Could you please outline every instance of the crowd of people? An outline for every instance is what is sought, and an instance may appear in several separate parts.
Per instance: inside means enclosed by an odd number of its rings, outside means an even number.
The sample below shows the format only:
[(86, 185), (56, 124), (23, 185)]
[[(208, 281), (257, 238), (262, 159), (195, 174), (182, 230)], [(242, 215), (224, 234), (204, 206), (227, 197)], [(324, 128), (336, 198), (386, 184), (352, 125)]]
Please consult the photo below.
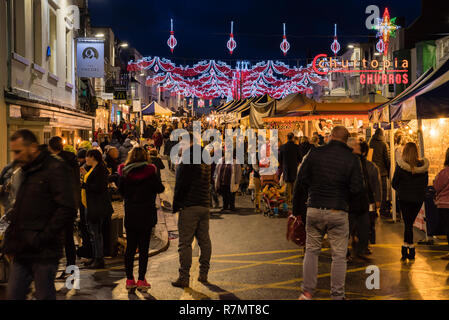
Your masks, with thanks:
[[(111, 125), (107, 133), (100, 129), (95, 132), (92, 146), (84, 144), (74, 153), (64, 150), (63, 139), (57, 136), (50, 139), (48, 145), (39, 145), (36, 136), (30, 130), (19, 130), (9, 139), (14, 161), (4, 168), (0, 176), (1, 198), (9, 224), (4, 238), (3, 251), (10, 258), (11, 268), (8, 289), (8, 299), (25, 299), (32, 279), (35, 283), (37, 299), (56, 299), (54, 283), (59, 261), (65, 252), (67, 266), (76, 265), (76, 257), (87, 259), (84, 264), (89, 269), (101, 269), (105, 267), (104, 257), (116, 255), (111, 228), (114, 200), (124, 201), (124, 222), (127, 243), (124, 259), (127, 289), (147, 290), (151, 286), (146, 277), (151, 233), (157, 222), (157, 195), (165, 191), (160, 172), (165, 169), (175, 172), (176, 181), (172, 206), (173, 212), (179, 212), (179, 277), (171, 285), (182, 288), (189, 286), (192, 257), (192, 242), (195, 237), (201, 249), (199, 282), (208, 282), (212, 246), (209, 231), (210, 207), (220, 208), (219, 194), (222, 198), (221, 214), (237, 211), (236, 194), (247, 195), (250, 179), (254, 187), (254, 209), (257, 214), (261, 212), (262, 163), (237, 164), (235, 148), (232, 163), (225, 162), (225, 155), (216, 163), (193, 163), (195, 146), (204, 151), (204, 145), (193, 138), (192, 121), (170, 122), (160, 121), (147, 124), (142, 129), (127, 122)], [(276, 181), (285, 184), (286, 202), (294, 216), (300, 216), (306, 226), (306, 244), (303, 271), (304, 282), (300, 299), (312, 299), (317, 283), (318, 259), (324, 238), (328, 239), (332, 251), (331, 294), (333, 299), (345, 299), (345, 278), (347, 265), (353, 258), (369, 262), (370, 245), (376, 242), (376, 221), (379, 209), (382, 216), (392, 215), (387, 195), (390, 172), (389, 149), (381, 129), (377, 130), (370, 142), (356, 136), (351, 136), (345, 127), (335, 126), (328, 135), (314, 134), (311, 139), (291, 133), (287, 135), (287, 142), (279, 147)], [(391, 185), (397, 191), (400, 211), (404, 222), (404, 243), (402, 247), (402, 259), (415, 259), (413, 224), (422, 206), (428, 182), (429, 160), (419, 158), (417, 145), (413, 142), (406, 142), (397, 149), (396, 166)], [(449, 149), (446, 155), (445, 167), (435, 179), (436, 200), (449, 240)], [(171, 133), (178, 128), (185, 128), (190, 131), (190, 163), (172, 162), (170, 156), (172, 148), (179, 142), (170, 140)], [(77, 250), (74, 241), (74, 228), (76, 219), (82, 242)], [(139, 266), (137, 282), (133, 273), (133, 260), (138, 250)], [(248, 160), (247, 140), (233, 142), (245, 144), (245, 159)], [(203, 121), (202, 128), (207, 129), (210, 125)], [(166, 158), (168, 166), (164, 165), (162, 158)], [(58, 278), (67, 277), (64, 271)], [(352, 251), (348, 246), (352, 238)]]

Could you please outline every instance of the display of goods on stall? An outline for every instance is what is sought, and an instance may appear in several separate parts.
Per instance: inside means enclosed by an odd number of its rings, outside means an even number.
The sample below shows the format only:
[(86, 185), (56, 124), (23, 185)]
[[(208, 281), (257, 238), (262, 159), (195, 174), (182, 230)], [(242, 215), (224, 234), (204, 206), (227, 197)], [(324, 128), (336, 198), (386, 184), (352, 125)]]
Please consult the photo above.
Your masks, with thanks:
[(185, 97), (195, 97), (207, 100), (218, 98), (231, 97), (238, 99), (260, 96), (267, 94), (275, 99), (281, 99), (293, 93), (313, 93), (313, 85), (326, 86), (328, 82), (327, 78), (317, 74), (311, 66), (303, 67), (291, 67), (282, 62), (269, 60), (259, 62), (249, 67), (249, 62), (238, 62), (235, 68), (224, 62), (212, 60), (201, 61), (192, 66), (180, 66), (165, 58), (155, 57), (148, 57), (135, 61), (129, 61), (128, 72), (141, 72), (145, 70), (154, 71), (154, 75), (146, 77), (146, 86), (158, 85), (165, 90), (179, 94)]

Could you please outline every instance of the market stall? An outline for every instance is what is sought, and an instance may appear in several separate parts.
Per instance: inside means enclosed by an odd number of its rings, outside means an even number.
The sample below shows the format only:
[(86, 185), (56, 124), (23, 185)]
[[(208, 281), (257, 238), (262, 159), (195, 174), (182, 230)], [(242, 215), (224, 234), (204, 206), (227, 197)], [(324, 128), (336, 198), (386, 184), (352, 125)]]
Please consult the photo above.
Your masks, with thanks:
[(159, 105), (157, 102), (154, 101), (142, 109), (142, 114), (145, 121), (151, 121), (156, 117), (162, 117), (167, 118), (172, 116), (173, 112)]

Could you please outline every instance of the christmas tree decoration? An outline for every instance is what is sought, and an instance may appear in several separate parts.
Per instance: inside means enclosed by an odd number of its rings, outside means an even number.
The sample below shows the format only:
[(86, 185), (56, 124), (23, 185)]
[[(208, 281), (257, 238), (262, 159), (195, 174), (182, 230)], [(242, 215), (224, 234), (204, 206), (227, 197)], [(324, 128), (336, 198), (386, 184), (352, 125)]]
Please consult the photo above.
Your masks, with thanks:
[(171, 50), (172, 54), (174, 51), (175, 46), (176, 48), (177, 42), (177, 41), (175, 37), (174, 36), (173, 23), (173, 19), (171, 19), (171, 27), (170, 36), (167, 42), (168, 45)]
[(335, 24), (334, 27), (334, 40), (332, 44), (331, 45), (331, 49), (335, 56), (336, 56), (339, 51), (340, 51), (341, 47), (341, 46), (338, 41), (337, 36), (337, 24)]
[(233, 51), (236, 49), (237, 45), (235, 39), (234, 41), (233, 28), (233, 21), (231, 21), (231, 29), (230, 38), (227, 43), (227, 47), (231, 55), (232, 55)]
[(290, 48), (290, 45), (288, 41), (287, 42), (286, 33), (286, 25), (287, 24), (283, 23), (283, 40), (280, 45), (280, 48), (281, 50), (284, 54), (285, 57)]
[(373, 29), (377, 30), (377, 35), (383, 43), (383, 46), (380, 41), (376, 47), (379, 52), (387, 56), (390, 38), (396, 36), (396, 32), (400, 27), (395, 24), (397, 18), (390, 18), (389, 9), (386, 7), (382, 18), (378, 18), (376, 22), (377, 22)]

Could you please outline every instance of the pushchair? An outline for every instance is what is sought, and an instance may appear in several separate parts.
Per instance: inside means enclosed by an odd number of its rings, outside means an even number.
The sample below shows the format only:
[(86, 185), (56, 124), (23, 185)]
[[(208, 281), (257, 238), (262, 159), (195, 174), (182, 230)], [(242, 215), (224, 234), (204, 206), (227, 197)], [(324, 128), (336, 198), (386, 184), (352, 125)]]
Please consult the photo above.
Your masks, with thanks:
[(264, 216), (273, 217), (288, 217), (289, 209), (287, 203), (287, 197), (285, 196), (286, 186), (280, 187), (277, 183), (269, 181), (271, 182), (265, 182), (262, 186), (262, 211)]

